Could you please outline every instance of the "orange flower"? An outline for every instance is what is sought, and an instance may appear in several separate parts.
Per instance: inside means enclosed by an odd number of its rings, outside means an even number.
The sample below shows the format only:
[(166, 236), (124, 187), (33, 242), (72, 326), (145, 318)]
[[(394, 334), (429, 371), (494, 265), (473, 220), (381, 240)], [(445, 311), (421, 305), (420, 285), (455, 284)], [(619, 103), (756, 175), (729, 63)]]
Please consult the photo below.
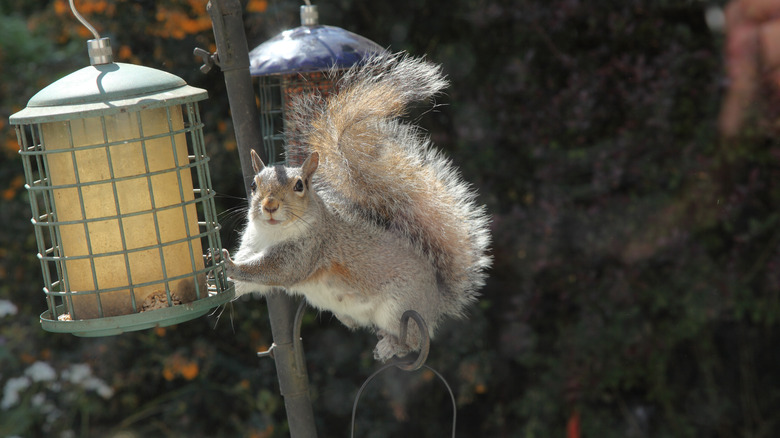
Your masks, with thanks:
[(64, 0), (55, 0), (54, 5), (53, 4), (54, 8), (56, 14), (60, 16), (70, 12), (70, 9), (68, 3)]
[(17, 175), (11, 182), (10, 186), (2, 192), (2, 199), (8, 201), (14, 198), (21, 187), (23, 186), (24, 180), (22, 175)]
[(180, 373), (186, 380), (193, 380), (198, 375), (199, 371), (199, 367), (197, 363), (193, 362), (187, 362), (182, 365)]
[(81, 38), (91, 38), (94, 36), (93, 35), (90, 30), (83, 26), (78, 26), (76, 29), (77, 35)]
[(199, 373), (199, 366), (196, 362), (177, 354), (167, 360), (162, 372), (163, 377), (167, 380), (170, 381), (174, 379), (178, 376), (180, 376), (187, 380), (193, 380)]
[(126, 45), (122, 45), (119, 49), (118, 54), (118, 58), (121, 59), (125, 60), (130, 59), (132, 55), (132, 51), (130, 47)]
[(208, 2), (201, 0), (188, 0), (189, 6), (194, 15), (201, 16), (208, 16), (206, 8)]
[(247, 7), (248, 12), (262, 13), (267, 10), (268, 4), (267, 0), (249, 0)]
[(186, 12), (179, 10), (171, 10), (160, 5), (155, 16), (157, 20), (160, 24), (151, 32), (160, 37), (168, 37), (178, 39), (182, 39), (191, 34), (195, 34), (211, 28), (211, 21), (209, 17), (205, 15), (201, 15), (196, 18), (191, 18)]

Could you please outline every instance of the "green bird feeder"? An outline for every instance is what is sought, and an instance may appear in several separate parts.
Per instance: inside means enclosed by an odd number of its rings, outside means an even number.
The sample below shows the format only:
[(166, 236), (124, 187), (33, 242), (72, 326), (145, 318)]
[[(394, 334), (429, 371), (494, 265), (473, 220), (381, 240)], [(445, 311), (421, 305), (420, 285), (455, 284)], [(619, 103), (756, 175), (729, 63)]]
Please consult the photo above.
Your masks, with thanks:
[(233, 285), (228, 282), (219, 256), (221, 245), (198, 102), (207, 98), (207, 91), (189, 86), (178, 76), (146, 67), (113, 62), (109, 40), (101, 37), (74, 9), (74, 13), (96, 36), (87, 42), (91, 65), (73, 73), (44, 88), (29, 100), (26, 108), (9, 117), (18, 135), (48, 308), (41, 316), (43, 330), (86, 336), (102, 336), (180, 323), (201, 316), (234, 297)]

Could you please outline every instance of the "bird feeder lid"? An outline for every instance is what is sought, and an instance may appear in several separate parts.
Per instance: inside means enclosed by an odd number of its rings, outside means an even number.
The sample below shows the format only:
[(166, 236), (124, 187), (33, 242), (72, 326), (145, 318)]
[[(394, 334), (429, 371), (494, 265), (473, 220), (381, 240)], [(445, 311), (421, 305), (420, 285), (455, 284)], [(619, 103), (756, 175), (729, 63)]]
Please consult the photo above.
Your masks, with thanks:
[(347, 68), (353, 66), (370, 54), (383, 51), (382, 47), (367, 38), (334, 26), (319, 25), (313, 26), (306, 25), (285, 31), (252, 49), (249, 54), (251, 75), (258, 76), (330, 70), (333, 66)]
[(26, 108), (11, 116), (9, 120), (12, 124), (41, 123), (111, 114), (121, 112), (157, 108), (207, 99), (207, 92), (202, 89), (188, 86), (184, 80), (170, 73), (142, 66), (122, 63), (110, 63), (85, 67), (64, 77), (41, 90), (29, 100)]

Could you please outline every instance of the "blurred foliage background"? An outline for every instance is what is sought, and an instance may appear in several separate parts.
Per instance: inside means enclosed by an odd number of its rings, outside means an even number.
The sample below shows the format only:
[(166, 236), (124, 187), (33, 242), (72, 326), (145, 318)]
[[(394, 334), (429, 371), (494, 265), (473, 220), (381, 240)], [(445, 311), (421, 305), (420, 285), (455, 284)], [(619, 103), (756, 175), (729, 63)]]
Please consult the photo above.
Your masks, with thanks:
[[(775, 341), (780, 339), (780, 148), (770, 106), (737, 140), (725, 142), (717, 135), (715, 122), (725, 81), (721, 57), (723, 37), (706, 26), (705, 10), (724, 1), (652, 0), (582, 2), (573, 0), (403, 0), (387, 2), (319, 1), (321, 22), (351, 30), (395, 51), (405, 50), (442, 64), (452, 83), (438, 110), (420, 118), (436, 144), (447, 152), (479, 190), (493, 218), (495, 264), (481, 300), (467, 320), (449, 323), (435, 340), (429, 363), (452, 382), (458, 403), (458, 437), (768, 437), (780, 432), (780, 357)], [(16, 137), (7, 120), (40, 88), (88, 64), (84, 42), (90, 35), (71, 17), (66, 1), (0, 0), (0, 396), (0, 436), (210, 437), (214, 436), (287, 437), (286, 420), (272, 361), (254, 357), (272, 342), (264, 301), (243, 298), (204, 318), (176, 326), (99, 339), (85, 339), (43, 332), (37, 320), (45, 305)], [(210, 99), (201, 105), (215, 189), (220, 193), (225, 246), (235, 247), (243, 220), (242, 183), (221, 72), (200, 73), (192, 48), (215, 50), (205, 0), (77, 0), (79, 10), (114, 44), (116, 60), (165, 70), (209, 91)], [(320, 437), (348, 436), (351, 406), (361, 382), (377, 367), (372, 358), (373, 334), (345, 330), (329, 314), (309, 312), (302, 332)], [(362, 398), (356, 431), (360, 437), (446, 437), (451, 414), (445, 389), (428, 373), (388, 372), (371, 385)], [(274, 0), (244, 0), (246, 30), (251, 47), (299, 23), (297, 2)]]

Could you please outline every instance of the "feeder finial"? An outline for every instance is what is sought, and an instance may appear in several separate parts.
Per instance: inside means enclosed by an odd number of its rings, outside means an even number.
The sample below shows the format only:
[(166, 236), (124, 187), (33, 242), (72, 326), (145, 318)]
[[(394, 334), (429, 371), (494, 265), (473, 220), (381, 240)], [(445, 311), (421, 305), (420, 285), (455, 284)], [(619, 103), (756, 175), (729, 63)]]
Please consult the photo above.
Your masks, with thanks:
[(306, 5), (302, 5), (300, 8), (301, 22), (302, 26), (317, 26), (319, 23), (317, 6), (311, 4), (309, 0), (306, 0)]
[(95, 38), (87, 41), (87, 47), (91, 65), (100, 65), (113, 63), (113, 54), (110, 43), (110, 39), (107, 37), (101, 37), (97, 31), (77, 10), (74, 4), (74, 0), (69, 0), (70, 8), (77, 20), (91, 32)]

